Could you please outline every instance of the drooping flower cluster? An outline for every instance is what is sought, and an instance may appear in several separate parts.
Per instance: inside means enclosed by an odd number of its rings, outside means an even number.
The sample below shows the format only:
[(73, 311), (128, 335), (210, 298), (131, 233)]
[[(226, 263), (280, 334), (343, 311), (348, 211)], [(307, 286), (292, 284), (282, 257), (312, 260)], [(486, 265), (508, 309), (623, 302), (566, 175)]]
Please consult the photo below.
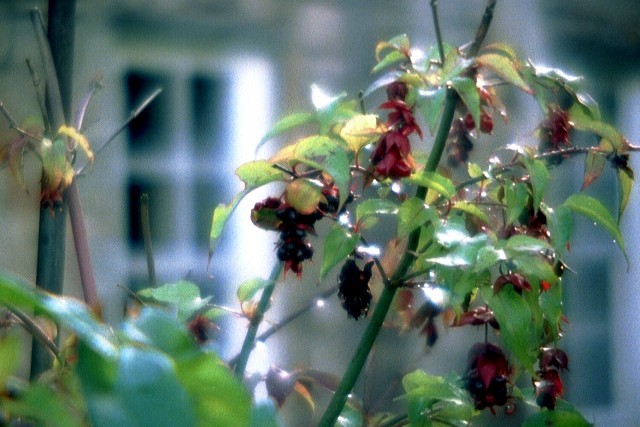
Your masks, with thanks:
[(467, 162), (470, 152), (474, 147), (475, 129), (482, 133), (491, 134), (493, 130), (493, 116), (488, 111), (493, 111), (493, 101), (490, 94), (485, 89), (481, 88), (479, 90), (481, 104), (480, 113), (480, 124), (477, 126), (473, 117), (464, 105), (459, 108), (463, 110), (462, 116), (453, 121), (449, 134), (447, 148), (446, 146), (448, 164), (452, 167), (456, 167)]
[(495, 414), (494, 406), (504, 406), (507, 402), (508, 398), (507, 385), (509, 381), (510, 371), (509, 365), (505, 354), (502, 349), (494, 344), (486, 342), (487, 343), (476, 343), (471, 348), (468, 356), (466, 378), (466, 387), (473, 399), (475, 408), (479, 410), (488, 408)]
[(415, 120), (412, 107), (408, 105), (405, 101), (408, 90), (406, 84), (399, 82), (394, 82), (387, 86), (388, 101), (381, 104), (379, 108), (392, 110), (388, 115), (388, 119), (386, 125), (389, 130), (379, 140), (370, 158), (373, 168), (373, 174), (376, 179), (383, 179), (387, 178), (396, 179), (409, 176), (415, 168), (415, 163), (411, 154), (411, 144), (408, 137), (415, 132), (422, 138), (422, 132)]
[[(284, 195), (278, 198), (270, 197), (254, 205), (251, 214), (252, 223), (261, 228), (280, 232), (280, 237), (277, 247), (277, 258), (284, 263), (285, 273), (291, 269), (299, 278), (302, 273), (302, 263), (312, 258), (313, 254), (313, 248), (308, 238), (309, 233), (315, 235), (314, 223), (327, 215), (337, 215), (339, 206), (339, 190), (332, 181), (325, 181), (321, 191), (322, 197), (316, 208), (310, 213), (301, 213), (288, 203)], [(345, 204), (353, 200), (353, 196), (350, 194)]]
[[(545, 117), (538, 129), (539, 142), (538, 149), (539, 153), (546, 153), (560, 150), (563, 146), (567, 147), (570, 143), (570, 136), (571, 124), (569, 120), (568, 112), (563, 110), (558, 107), (553, 107), (549, 106)], [(547, 158), (551, 164), (559, 165), (566, 156), (557, 155)]]
[(339, 282), (339, 291), (338, 295), (342, 303), (342, 307), (347, 311), (348, 315), (356, 320), (367, 315), (372, 297), (368, 284), (371, 278), (372, 274), (373, 261), (366, 263), (362, 271), (353, 259), (348, 259), (343, 266), (340, 272), (338, 280)]
[(568, 358), (566, 354), (563, 350), (555, 348), (542, 348), (539, 361), (540, 370), (538, 371), (539, 379), (533, 381), (535, 388), (536, 403), (542, 408), (546, 408), (551, 410), (555, 409), (557, 398), (563, 396), (563, 383), (560, 377), (559, 371), (562, 372), (568, 368)]

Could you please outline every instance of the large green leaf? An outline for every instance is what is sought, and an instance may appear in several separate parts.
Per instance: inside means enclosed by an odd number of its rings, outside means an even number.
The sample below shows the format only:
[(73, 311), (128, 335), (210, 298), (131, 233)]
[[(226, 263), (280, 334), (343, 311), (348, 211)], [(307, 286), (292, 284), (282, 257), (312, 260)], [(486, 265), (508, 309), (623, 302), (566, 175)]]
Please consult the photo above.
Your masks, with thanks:
[(265, 279), (259, 278), (254, 278), (248, 280), (244, 282), (237, 288), (236, 295), (240, 302), (244, 302), (252, 298), (258, 292), (273, 282)]
[(451, 80), (451, 85), (456, 91), (471, 114), (475, 123), (479, 125), (481, 123), (480, 118), (480, 96), (475, 81), (467, 77), (457, 77)]
[(532, 328), (532, 312), (530, 307), (522, 296), (517, 293), (510, 285), (501, 289), (499, 293), (494, 295), (492, 289), (487, 287), (482, 289), (483, 298), (488, 303), (494, 314), (500, 326), (500, 332), (501, 338), (505, 346), (522, 367), (528, 371), (533, 372), (533, 366), (536, 360), (537, 353), (539, 344), (535, 338)]
[(323, 257), (320, 275), (321, 279), (325, 277), (331, 269), (345, 259), (357, 246), (360, 238), (360, 234), (350, 232), (343, 228), (340, 224), (336, 223), (326, 236), (324, 244)]
[(19, 364), (21, 356), (20, 355), (20, 342), (19, 337), (15, 334), (7, 334), (0, 337), (0, 390), (4, 390), (8, 377), (14, 374)]
[(427, 206), (420, 198), (413, 197), (404, 201), (400, 207), (398, 213), (398, 237), (402, 238), (406, 236), (414, 230), (429, 221), (433, 221), (437, 220), (438, 216), (437, 212), (433, 209)]
[(487, 245), (488, 237), (486, 234), (479, 233), (478, 235), (461, 240), (460, 242), (454, 245), (451, 249), (446, 251), (442, 255), (428, 257), (425, 259), (429, 262), (451, 267), (467, 267), (475, 264), (478, 256), (479, 251)]
[(628, 262), (628, 258), (625, 250), (623, 238), (620, 230), (616, 221), (607, 209), (599, 200), (581, 193), (573, 195), (566, 199), (562, 206), (581, 214), (589, 218), (607, 231), (613, 238), (623, 253)]
[(257, 146), (256, 150), (269, 140), (296, 128), (316, 121), (316, 114), (304, 112), (302, 113), (295, 113), (287, 116), (279, 120), (262, 138)]
[(365, 226), (370, 222), (366, 220), (375, 218), (379, 215), (398, 214), (398, 207), (394, 202), (384, 199), (369, 199), (360, 203), (356, 208), (356, 222), (358, 223), (361, 230), (369, 227)]
[(486, 223), (490, 223), (490, 220), (487, 214), (482, 210), (475, 204), (464, 200), (459, 200), (454, 203), (451, 207), (451, 209), (461, 211), (476, 217), (482, 221)]
[(272, 163), (265, 161), (252, 161), (242, 165), (236, 170), (236, 174), (245, 184), (245, 188), (234, 197), (232, 201), (228, 205), (220, 204), (214, 209), (212, 217), (212, 222), (209, 239), (209, 260), (211, 259), (217, 243), (230, 216), (243, 198), (252, 191), (257, 188), (272, 182), (285, 180), (286, 176), (283, 172), (273, 167)]
[(455, 186), (450, 179), (436, 172), (429, 172), (424, 171), (413, 174), (403, 180), (435, 191), (448, 199), (452, 198), (456, 192)]
[(555, 408), (557, 409), (551, 411), (543, 410), (527, 417), (524, 421), (521, 427), (564, 427), (568, 426), (575, 427), (589, 427), (594, 425), (590, 423), (576, 410), (566, 410)]
[(251, 421), (251, 398), (248, 393), (220, 360), (210, 354), (202, 353), (195, 353), (191, 356), (176, 360), (176, 373), (178, 379), (186, 391), (197, 419), (197, 425), (202, 427), (213, 426), (249, 426)]
[(532, 190), (533, 204), (534, 211), (537, 212), (548, 185), (550, 176), (546, 165), (544, 161), (533, 159), (529, 157), (524, 157), (524, 163), (529, 173)]
[(0, 305), (11, 305), (27, 311), (35, 310), (48, 316), (61, 325), (70, 329), (96, 351), (103, 354), (112, 356), (117, 353), (116, 342), (109, 328), (105, 325), (99, 322), (89, 308), (76, 299), (68, 297), (56, 297), (44, 292), (35, 289), (35, 286), (17, 277), (4, 272), (0, 272)]
[(544, 316), (547, 320), (553, 332), (553, 336), (556, 337), (558, 333), (559, 325), (562, 315), (562, 283), (560, 282), (552, 286), (546, 291), (542, 292), (539, 297), (540, 307)]
[(612, 152), (620, 152), (627, 144), (626, 139), (611, 125), (598, 119), (595, 119), (586, 113), (584, 109), (574, 105), (569, 111), (569, 117), (570, 121), (576, 129), (590, 132), (597, 135), (608, 143)]
[(619, 223), (624, 212), (628, 204), (632, 189), (633, 179), (633, 174), (629, 174), (627, 171), (622, 168), (618, 168), (617, 171), (618, 195), (618, 215), (617, 219), (618, 223)]
[(372, 74), (376, 73), (385, 68), (391, 65), (399, 63), (407, 60), (408, 59), (405, 53), (398, 50), (394, 50), (385, 55), (373, 68), (371, 71)]
[(520, 64), (503, 55), (495, 53), (487, 53), (476, 57), (476, 62), (481, 66), (486, 67), (506, 82), (530, 94), (533, 94), (533, 90), (522, 77), (519, 72)]
[(570, 212), (567, 208), (561, 205), (554, 209), (543, 203), (541, 203), (540, 208), (547, 220), (547, 227), (551, 235), (551, 241), (558, 256), (562, 255), (570, 238), (572, 233), (573, 223)]
[(257, 404), (253, 406), (251, 421), (250, 427), (280, 427), (280, 423), (278, 419), (277, 411), (272, 401), (266, 401)]
[(504, 200), (506, 204), (507, 214), (507, 224), (511, 224), (517, 220), (527, 205), (529, 198), (529, 191), (527, 185), (521, 182), (516, 183), (511, 183), (511, 186), (507, 183), (503, 186), (505, 195)]
[(176, 283), (166, 284), (156, 288), (150, 288), (144, 289), (138, 292), (139, 297), (150, 299), (154, 301), (170, 305), (176, 309), (178, 321), (185, 321), (191, 318), (195, 314), (201, 311), (207, 304), (210, 298), (201, 298), (200, 294), (200, 290), (198, 286), (185, 280), (181, 280)]
[(544, 240), (525, 235), (514, 235), (507, 240), (504, 246), (505, 253), (510, 257), (520, 254), (541, 254), (551, 249), (550, 244)]
[(585, 189), (599, 177), (604, 169), (606, 162), (606, 157), (601, 153), (595, 150), (589, 150), (586, 157), (585, 161), (585, 165), (583, 182), (581, 190)]
[(440, 117), (442, 113), (444, 102), (446, 98), (446, 87), (443, 86), (431, 89), (420, 89), (417, 93), (417, 102), (420, 109), (432, 135), (434, 134), (438, 126)]

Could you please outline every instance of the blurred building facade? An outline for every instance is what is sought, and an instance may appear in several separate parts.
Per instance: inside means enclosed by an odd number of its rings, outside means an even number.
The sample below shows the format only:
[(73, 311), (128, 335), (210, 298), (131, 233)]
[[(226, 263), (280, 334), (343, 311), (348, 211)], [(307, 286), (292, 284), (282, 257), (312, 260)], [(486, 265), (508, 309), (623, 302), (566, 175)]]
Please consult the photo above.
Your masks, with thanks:
[[(101, 298), (106, 301), (106, 317), (115, 323), (121, 317), (127, 288), (136, 290), (146, 285), (146, 265), (139, 222), (141, 193), (149, 193), (151, 224), (158, 276), (164, 283), (187, 277), (197, 283), (219, 303), (232, 304), (235, 286), (253, 276), (267, 276), (274, 259), (273, 236), (251, 227), (247, 210), (267, 193), (259, 192), (241, 204), (212, 260), (210, 274), (206, 271), (208, 238), (212, 209), (219, 203), (227, 203), (241, 186), (232, 174), (238, 164), (251, 160), (260, 137), (278, 117), (293, 111), (310, 109), (309, 86), (314, 82), (331, 94), (346, 90), (352, 96), (368, 85), (376, 41), (406, 32), (415, 45), (425, 47), (435, 43), (428, 2), (249, 0), (113, 0), (109, 2), (79, 1), (77, 13), (74, 98), (79, 100), (91, 80), (101, 73), (104, 86), (86, 113), (85, 130), (91, 142), (99, 145), (156, 86), (164, 92), (122, 135), (98, 155), (96, 162), (79, 182)], [(587, 221), (577, 222), (569, 266), (579, 273), (564, 278), (568, 320), (566, 342), (561, 343), (572, 359), (567, 380), (567, 396), (599, 424), (632, 425), (640, 414), (640, 328), (635, 320), (639, 305), (640, 239), (637, 223), (640, 195), (635, 189), (623, 224), (630, 261), (629, 270), (611, 240)], [(640, 4), (632, 0), (616, 2), (539, 0), (527, 2), (498, 2), (489, 40), (505, 41), (530, 60), (588, 76), (588, 88), (600, 103), (606, 118), (618, 125), (631, 141), (640, 142)], [(254, 365), (263, 369), (273, 362), (289, 369), (302, 364), (341, 373), (365, 322), (348, 323), (334, 298), (274, 340), (273, 347), (292, 350), (258, 354)], [(28, 12), (34, 5), (46, 9), (44, 2), (17, 0), (0, 4), (0, 98), (20, 121), (39, 111), (24, 58), (39, 60)], [(39, 168), (33, 156), (26, 161), (27, 194), (18, 191), (7, 170), (0, 175), (0, 266), (34, 280)], [(402, 337), (406, 366), (397, 367), (394, 337), (383, 337), (378, 364), (403, 371), (420, 367), (438, 372), (462, 369), (474, 333), (458, 338), (450, 331), (428, 355), (417, 335)], [(485, 5), (481, 0), (439, 2), (445, 41), (458, 45), (470, 40)], [(539, 114), (535, 106), (516, 96), (506, 101), (516, 105), (508, 130), (496, 130), (506, 143), (529, 139), (536, 125), (525, 119)], [(275, 296), (273, 315), (276, 320), (322, 289), (312, 283), (289, 281)], [(580, 187), (583, 166), (576, 161), (557, 177), (558, 200)], [(67, 292), (79, 294), (72, 240), (67, 241)], [(612, 176), (606, 175), (590, 190), (617, 203)], [(222, 352), (236, 352), (238, 339), (222, 342)], [(263, 154), (277, 147), (277, 141), (263, 148)], [(1, 125), (0, 135), (5, 139), (10, 133)], [(313, 339), (314, 335), (330, 341), (331, 345)], [(242, 324), (235, 335), (244, 335)]]

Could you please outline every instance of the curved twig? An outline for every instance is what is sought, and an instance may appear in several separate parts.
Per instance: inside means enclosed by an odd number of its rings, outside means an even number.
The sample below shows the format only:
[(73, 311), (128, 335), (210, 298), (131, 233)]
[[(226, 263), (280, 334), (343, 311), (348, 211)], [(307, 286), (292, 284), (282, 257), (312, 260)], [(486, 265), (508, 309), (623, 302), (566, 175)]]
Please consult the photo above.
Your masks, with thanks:
[(480, 48), (486, 37), (488, 30), (493, 18), (496, 0), (488, 0), (484, 13), (474, 39), (468, 43), (460, 47), (460, 50), (463, 55), (467, 57), (471, 57), (476, 56)]

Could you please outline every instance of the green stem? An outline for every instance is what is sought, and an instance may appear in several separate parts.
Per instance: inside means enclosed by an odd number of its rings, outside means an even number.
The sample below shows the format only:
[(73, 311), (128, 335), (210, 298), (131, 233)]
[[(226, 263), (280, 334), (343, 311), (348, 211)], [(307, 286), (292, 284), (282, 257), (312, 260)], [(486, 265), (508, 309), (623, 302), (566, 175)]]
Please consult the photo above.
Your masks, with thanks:
[[(30, 14), (44, 65), (47, 94), (47, 113), (54, 132), (61, 126), (69, 122), (71, 111), (73, 48), (73, 42), (75, 15), (75, 0), (49, 0), (48, 36), (45, 38), (40, 12), (36, 10)], [(54, 210), (44, 205), (40, 206), (36, 283), (45, 290), (54, 294), (61, 294), (63, 285), (67, 213), (67, 196), (64, 194), (62, 204)], [(31, 378), (35, 378), (51, 367), (53, 359), (50, 352), (35, 339), (32, 348)]]
[(445, 60), (444, 46), (439, 23), (437, 6), (439, 1), (435, 0), (431, 0), (430, 3), (435, 30), (439, 52), (440, 59), (440, 63), (441, 67), (444, 64)]
[[(373, 312), (371, 319), (357, 347), (354, 355), (319, 424), (322, 427), (332, 427), (335, 423), (346, 402), (347, 398), (360, 374), (365, 362), (378, 335), (391, 305), (398, 286), (385, 286)], [(425, 172), (435, 172), (443, 152), (452, 122), (458, 97), (453, 89), (448, 89), (442, 118), (434, 144), (425, 168)], [(415, 259), (411, 254), (417, 249), (420, 238), (420, 227), (409, 235), (406, 250), (396, 270), (390, 280), (393, 283), (404, 276), (410, 269)], [(416, 192), (416, 196), (424, 199), (427, 193), (427, 188), (419, 187)]]
[(249, 357), (255, 345), (255, 340), (257, 332), (265, 313), (268, 309), (270, 305), (271, 299), (275, 286), (284, 266), (283, 262), (278, 261), (272, 270), (269, 280), (269, 284), (263, 289), (261, 297), (256, 310), (251, 320), (240, 352), (234, 369), (236, 377), (243, 379), (245, 370), (248, 362)]

